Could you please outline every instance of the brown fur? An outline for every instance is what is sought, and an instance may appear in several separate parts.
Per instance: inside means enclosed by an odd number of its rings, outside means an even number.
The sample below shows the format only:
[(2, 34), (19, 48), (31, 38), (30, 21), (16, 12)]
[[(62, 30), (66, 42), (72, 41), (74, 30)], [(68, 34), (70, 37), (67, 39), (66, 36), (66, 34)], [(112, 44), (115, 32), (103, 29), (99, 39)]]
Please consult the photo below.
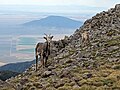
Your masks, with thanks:
[(81, 36), (82, 36), (82, 43), (86, 45), (87, 44), (90, 42), (89, 39), (89, 32), (88, 31), (84, 31)]

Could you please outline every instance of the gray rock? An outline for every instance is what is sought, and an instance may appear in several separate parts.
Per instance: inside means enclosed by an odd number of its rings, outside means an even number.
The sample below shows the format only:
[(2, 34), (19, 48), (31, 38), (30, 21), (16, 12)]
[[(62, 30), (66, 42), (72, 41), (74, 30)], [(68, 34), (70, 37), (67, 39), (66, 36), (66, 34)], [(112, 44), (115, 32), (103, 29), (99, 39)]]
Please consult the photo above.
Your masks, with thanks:
[(61, 87), (66, 83), (60, 80), (55, 83), (54, 84), (55, 89), (56, 88)]
[(112, 51), (120, 48), (117, 46), (112, 46), (108, 48), (110, 49), (108, 50)]
[(48, 76), (52, 75), (52, 71), (45, 71), (42, 75), (42, 77), (50, 77)]
[(117, 58), (108, 58), (109, 62), (116, 62), (120, 60)]
[(48, 70), (51, 71), (53, 69), (55, 69), (55, 67), (53, 66), (48, 66)]
[(85, 79), (93, 77), (92, 76), (92, 74), (90, 73), (84, 73), (82, 77)]
[(75, 85), (74, 84), (73, 89), (79, 89), (80, 87), (81, 86)]
[(120, 11), (120, 4), (117, 4), (115, 7), (115, 9)]

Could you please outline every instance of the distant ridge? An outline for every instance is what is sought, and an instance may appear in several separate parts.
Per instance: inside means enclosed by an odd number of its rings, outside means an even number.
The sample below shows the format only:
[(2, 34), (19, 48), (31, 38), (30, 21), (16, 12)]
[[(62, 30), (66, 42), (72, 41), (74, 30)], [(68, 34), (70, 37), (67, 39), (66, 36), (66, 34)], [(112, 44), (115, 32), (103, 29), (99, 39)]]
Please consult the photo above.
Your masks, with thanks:
[(0, 71), (7, 71), (5, 70), (9, 71), (21, 73), (23, 72), (33, 64), (35, 63), (34, 59), (33, 61), (28, 61), (24, 62), (14, 63), (7, 64), (3, 66), (0, 67)]
[(15, 72), (14, 72), (6, 70), (7, 71), (0, 71), (0, 80), (6, 81), (5, 80), (10, 78), (13, 77), (17, 76), (17, 75), (21, 73)]
[(80, 21), (70, 19), (66, 17), (60, 16), (48, 16), (48, 17), (40, 19), (41, 20), (34, 20), (23, 24), (23, 26), (39, 27), (49, 27), (62, 28), (75, 28), (75, 29), (82, 25), (82, 22)]

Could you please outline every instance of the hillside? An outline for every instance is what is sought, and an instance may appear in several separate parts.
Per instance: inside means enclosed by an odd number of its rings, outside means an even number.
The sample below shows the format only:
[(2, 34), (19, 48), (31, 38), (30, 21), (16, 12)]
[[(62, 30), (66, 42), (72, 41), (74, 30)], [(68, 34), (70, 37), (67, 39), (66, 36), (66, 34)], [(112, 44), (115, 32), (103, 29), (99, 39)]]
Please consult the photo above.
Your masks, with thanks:
[(60, 16), (48, 16), (48, 17), (40, 19), (41, 20), (34, 20), (23, 24), (23, 26), (32, 27), (46, 27), (50, 28), (54, 27), (55, 28), (71, 28), (69, 29), (74, 28), (74, 29), (77, 28), (82, 25), (82, 22), (70, 19), (66, 17)]
[[(0, 80), (0, 89), (4, 90), (15, 90), (15, 88), (10, 84), (6, 82)], [(7, 88), (8, 89), (6, 89), (6, 88)]]
[(7, 64), (3, 66), (0, 67), (0, 71), (9, 71), (21, 73), (23, 72), (33, 64), (35, 63), (34, 59), (33, 61), (22, 62), (14, 63)]
[[(74, 34), (69, 37), (64, 39), (64, 40), (54, 42), (54, 46), (55, 46), (53, 49), (55, 53), (49, 58), (48, 63), (48, 67), (43, 69), (40, 66), (38, 72), (35, 72), (35, 67), (34, 65), (32, 66), (22, 74), (6, 81), (6, 82), (10, 83), (18, 90), (120, 90), (120, 4), (118, 4), (113, 8), (109, 9), (108, 11), (104, 11), (98, 14), (85, 22), (83, 26), (76, 30)], [(86, 46), (83, 46), (81, 40), (81, 36), (80, 34), (85, 30), (86, 30), (90, 32), (90, 44)], [(66, 42), (68, 44), (63, 44)]]
[(9, 71), (5, 70), (7, 71), (0, 71), (0, 80), (3, 80), (4, 81), (12, 77), (14, 77), (18, 75), (19, 73), (20, 75), (20, 73)]

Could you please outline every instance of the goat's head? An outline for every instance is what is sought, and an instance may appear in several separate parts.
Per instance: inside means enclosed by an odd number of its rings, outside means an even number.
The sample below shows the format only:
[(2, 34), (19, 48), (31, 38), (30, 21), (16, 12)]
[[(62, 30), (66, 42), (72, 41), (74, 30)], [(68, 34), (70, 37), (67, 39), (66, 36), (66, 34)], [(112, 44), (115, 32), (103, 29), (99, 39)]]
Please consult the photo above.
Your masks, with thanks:
[(45, 39), (47, 43), (50, 43), (52, 40), (53, 36), (45, 34), (47, 36), (43, 38)]

